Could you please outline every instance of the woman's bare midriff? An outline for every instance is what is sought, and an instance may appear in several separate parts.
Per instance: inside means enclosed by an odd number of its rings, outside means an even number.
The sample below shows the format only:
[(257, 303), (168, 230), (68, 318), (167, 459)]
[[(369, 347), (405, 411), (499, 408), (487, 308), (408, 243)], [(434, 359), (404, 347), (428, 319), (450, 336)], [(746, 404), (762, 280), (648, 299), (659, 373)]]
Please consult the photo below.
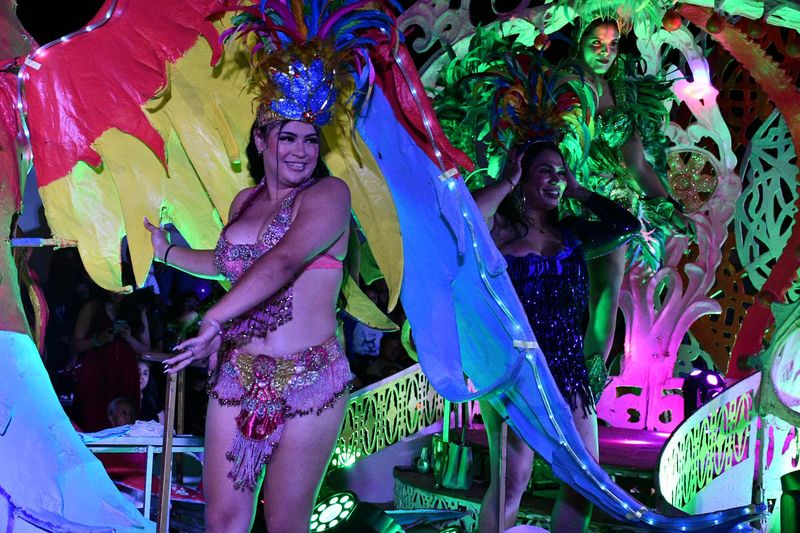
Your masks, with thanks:
[(264, 338), (256, 338), (238, 348), (239, 353), (255, 355), (263, 354), (278, 358), (293, 355), (309, 347), (323, 343), (335, 334), (337, 326), (335, 310), (342, 278), (342, 269), (317, 269), (303, 272), (296, 280), (293, 289), (293, 303), (292, 320), (272, 331)]

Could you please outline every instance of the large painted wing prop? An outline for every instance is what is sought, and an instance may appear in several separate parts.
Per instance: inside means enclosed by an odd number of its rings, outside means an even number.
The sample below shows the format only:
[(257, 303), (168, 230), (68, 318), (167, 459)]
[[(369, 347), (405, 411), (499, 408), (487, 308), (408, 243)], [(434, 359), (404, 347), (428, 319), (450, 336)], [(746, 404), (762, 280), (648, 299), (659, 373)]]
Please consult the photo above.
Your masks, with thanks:
[(85, 30), (30, 55), (23, 69), (24, 107), (40, 193), (52, 231), (57, 237), (77, 241), (81, 257), (92, 279), (108, 290), (121, 290), (120, 241), (126, 235), (138, 285), (145, 280), (152, 258), (149, 237), (141, 222), (142, 216), (175, 224), (192, 247), (212, 248), (234, 195), (248, 183), (246, 169), (242, 169), (242, 159), (254, 114), (248, 96), (242, 92), (246, 84), (246, 55), (231, 47), (223, 52), (217, 26), (206, 18), (216, 3), (211, 0), (174, 3), (154, 0), (108, 0), (96, 19)]
[[(611, 516), (663, 531), (702, 531), (735, 529), (739, 524), (758, 517), (762, 510), (751, 506), (705, 515), (671, 518), (650, 510), (613, 482), (586, 450), (574, 425), (569, 408), (560, 396), (506, 272), (506, 264), (496, 249), (466, 186), (454, 170), (459, 165), (470, 168), (443, 137), (406, 50), (375, 46), (375, 53), (383, 60), (368, 108), (357, 124), (358, 143), (371, 157), (390, 186), (400, 223), (405, 261), (401, 301), (410, 321), (423, 370), (439, 392), (450, 401), (463, 401), (480, 396), (487, 397), (524, 440), (552, 465), (554, 472)], [(464, 380), (466, 374), (478, 390), (472, 393)]]
[[(7, 531), (134, 532), (155, 531), (155, 525), (144, 517), (121, 494), (108, 477), (102, 465), (87, 448), (73, 428), (57, 398), (39, 353), (28, 333), (10, 244), (7, 239), (0, 249), (0, 371), (3, 377), (0, 381), (0, 508), (0, 529)], [(28, 168), (18, 157), (18, 136), (20, 131), (16, 65), (30, 52), (33, 41), (25, 38), (25, 32), (15, 17), (13, 1), (0, 4), (0, 217), (6, 228), (13, 228), (12, 218), (21, 210), (21, 193)]]
[[(213, 248), (234, 195), (249, 183), (244, 156), (254, 115), (253, 97), (246, 92), (249, 56), (235, 39), (223, 48), (218, 37), (224, 25), (210, 22), (208, 16), (223, 5), (215, 0), (164, 2), (157, 0), (108, 0), (93, 29), (32, 55), (24, 72), (27, 120), (41, 194), (51, 228), (58, 237), (77, 241), (86, 270), (99, 285), (112, 290), (121, 290), (119, 251), (121, 237), (127, 236), (137, 283), (143, 283), (152, 260), (149, 236), (141, 223), (142, 215), (175, 225), (193, 248)], [(380, 229), (385, 238), (372, 240), (393, 293), (399, 292), (402, 262), (398, 228), (385, 182), (359, 188), (354, 197), (354, 208), (368, 235)]]

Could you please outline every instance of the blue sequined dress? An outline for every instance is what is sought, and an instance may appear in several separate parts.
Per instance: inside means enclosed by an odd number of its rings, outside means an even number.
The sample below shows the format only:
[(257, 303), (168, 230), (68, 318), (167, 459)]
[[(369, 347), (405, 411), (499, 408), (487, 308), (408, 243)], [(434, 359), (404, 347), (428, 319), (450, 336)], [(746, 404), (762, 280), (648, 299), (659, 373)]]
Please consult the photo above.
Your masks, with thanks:
[(563, 396), (574, 411), (577, 407), (577, 400), (586, 409), (593, 409), (594, 402), (589, 388), (588, 375), (583, 353), (582, 317), (588, 301), (588, 278), (586, 264), (578, 242), (564, 232), (565, 247), (556, 256), (543, 256), (533, 253), (520, 257), (506, 256), (509, 275), (523, 306), (535, 336), (547, 360), (550, 371)]
[(592, 194), (585, 204), (599, 220), (593, 221), (577, 218), (564, 219), (559, 225), (563, 243), (562, 251), (552, 256), (543, 256), (533, 253), (522, 256), (505, 256), (508, 266), (508, 274), (523, 305), (532, 329), (548, 363), (550, 371), (564, 398), (574, 411), (580, 403), (586, 413), (594, 410), (594, 401), (589, 385), (588, 374), (583, 351), (583, 316), (587, 309), (589, 286), (585, 255), (595, 257), (612, 250), (629, 239), (640, 229), (639, 221), (624, 208), (598, 194)]

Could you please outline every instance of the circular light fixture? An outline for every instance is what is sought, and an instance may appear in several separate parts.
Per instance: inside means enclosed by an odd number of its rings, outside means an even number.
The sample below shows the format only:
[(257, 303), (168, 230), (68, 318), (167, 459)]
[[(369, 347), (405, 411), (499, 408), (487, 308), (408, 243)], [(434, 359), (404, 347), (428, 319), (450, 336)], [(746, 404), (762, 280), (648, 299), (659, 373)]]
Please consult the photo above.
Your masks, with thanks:
[(311, 533), (341, 533), (355, 531), (366, 533), (402, 533), (402, 529), (398, 523), (381, 509), (370, 503), (360, 502), (355, 494), (349, 490), (332, 494), (318, 502), (312, 513), (310, 527)]
[(355, 508), (357, 501), (356, 497), (352, 492), (346, 491), (333, 494), (316, 505), (312, 514), (310, 528), (312, 532), (322, 532), (330, 530), (334, 528), (349, 518)]

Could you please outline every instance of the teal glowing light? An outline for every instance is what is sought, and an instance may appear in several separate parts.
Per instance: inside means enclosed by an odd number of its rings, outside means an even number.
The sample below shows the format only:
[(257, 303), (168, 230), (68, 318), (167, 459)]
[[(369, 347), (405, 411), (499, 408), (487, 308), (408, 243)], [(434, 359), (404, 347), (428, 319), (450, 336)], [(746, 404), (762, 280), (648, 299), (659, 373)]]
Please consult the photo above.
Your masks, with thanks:
[(323, 510), (320, 514), (319, 518), (320, 522), (325, 523), (330, 523), (334, 521), (344, 510), (343, 505), (336, 503), (329, 506)]

